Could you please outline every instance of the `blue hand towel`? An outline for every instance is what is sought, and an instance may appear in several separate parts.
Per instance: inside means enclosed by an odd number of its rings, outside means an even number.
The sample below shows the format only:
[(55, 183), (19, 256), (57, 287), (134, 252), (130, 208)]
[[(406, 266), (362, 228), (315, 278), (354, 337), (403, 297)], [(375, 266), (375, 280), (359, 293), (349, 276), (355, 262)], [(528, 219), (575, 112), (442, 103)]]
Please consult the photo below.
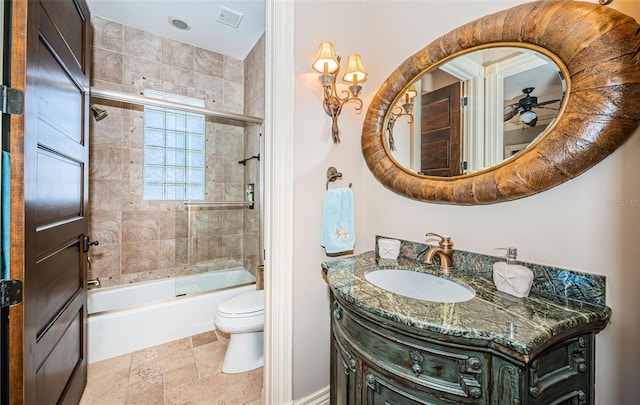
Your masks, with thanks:
[(355, 244), (354, 213), (353, 192), (348, 188), (332, 189), (326, 191), (324, 202), (321, 243), (328, 255), (335, 255), (348, 252), (353, 251)]

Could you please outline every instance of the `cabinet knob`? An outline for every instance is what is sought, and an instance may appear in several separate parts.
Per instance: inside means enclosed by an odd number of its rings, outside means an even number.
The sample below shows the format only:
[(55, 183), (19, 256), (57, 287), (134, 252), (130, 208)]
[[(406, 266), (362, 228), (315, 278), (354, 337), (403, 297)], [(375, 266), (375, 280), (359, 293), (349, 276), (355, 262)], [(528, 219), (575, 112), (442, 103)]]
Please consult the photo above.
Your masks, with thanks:
[(481, 397), (482, 392), (480, 388), (476, 387), (472, 387), (469, 389), (469, 393), (472, 398), (477, 399)]
[(410, 358), (412, 362), (412, 366), (411, 368), (415, 375), (418, 376), (420, 375), (422, 371), (422, 367), (421, 365), (424, 360), (423, 356), (418, 352), (416, 351), (411, 351), (410, 354)]
[(471, 369), (476, 371), (479, 370), (480, 370), (482, 364), (479, 358), (471, 357), (469, 360), (469, 365)]

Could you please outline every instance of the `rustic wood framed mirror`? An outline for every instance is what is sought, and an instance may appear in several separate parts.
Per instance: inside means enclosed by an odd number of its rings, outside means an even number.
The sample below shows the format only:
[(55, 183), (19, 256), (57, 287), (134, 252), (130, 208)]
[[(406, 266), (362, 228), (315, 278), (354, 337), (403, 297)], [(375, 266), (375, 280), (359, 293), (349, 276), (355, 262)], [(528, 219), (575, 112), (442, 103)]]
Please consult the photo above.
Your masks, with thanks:
[[(614, 151), (637, 129), (640, 118), (640, 26), (633, 18), (601, 5), (583, 2), (546, 0), (523, 4), (479, 19), (462, 26), (437, 39), (403, 62), (382, 85), (372, 101), (365, 118), (362, 136), (362, 151), (368, 166), (378, 180), (394, 192), (419, 201), (465, 205), (489, 204), (522, 198), (548, 189), (575, 177), (592, 167)], [(490, 167), (467, 174), (439, 177), (424, 174), (400, 164), (393, 154), (389, 142), (388, 124), (404, 95), (422, 77), (455, 58), (480, 50), (500, 48), (532, 50), (543, 55), (555, 64), (562, 79), (566, 81), (562, 95), (557, 104), (557, 114), (542, 133), (515, 155)], [(488, 122), (497, 117), (487, 117)]]

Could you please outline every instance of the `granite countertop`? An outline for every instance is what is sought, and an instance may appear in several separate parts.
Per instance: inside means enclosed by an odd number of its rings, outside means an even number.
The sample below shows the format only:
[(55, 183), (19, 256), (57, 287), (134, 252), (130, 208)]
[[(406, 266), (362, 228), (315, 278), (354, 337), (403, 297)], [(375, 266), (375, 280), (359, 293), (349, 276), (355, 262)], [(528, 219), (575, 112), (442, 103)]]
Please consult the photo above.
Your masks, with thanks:
[(477, 296), (468, 301), (457, 303), (438, 303), (409, 298), (392, 293), (370, 284), (365, 278), (365, 272), (378, 268), (397, 269), (408, 269), (432, 274), (441, 275), (433, 266), (401, 257), (397, 260), (379, 259), (373, 251), (358, 255), (324, 263), (322, 267), (330, 287), (334, 294), (362, 310), (398, 324), (455, 337), (476, 340), (479, 346), (490, 347), (526, 363), (556, 337), (565, 335), (573, 329), (593, 324), (596, 331), (603, 329), (611, 314), (610, 308), (533, 292), (526, 298), (518, 298), (498, 291), (493, 283), (486, 279), (454, 271), (448, 278), (473, 288)]

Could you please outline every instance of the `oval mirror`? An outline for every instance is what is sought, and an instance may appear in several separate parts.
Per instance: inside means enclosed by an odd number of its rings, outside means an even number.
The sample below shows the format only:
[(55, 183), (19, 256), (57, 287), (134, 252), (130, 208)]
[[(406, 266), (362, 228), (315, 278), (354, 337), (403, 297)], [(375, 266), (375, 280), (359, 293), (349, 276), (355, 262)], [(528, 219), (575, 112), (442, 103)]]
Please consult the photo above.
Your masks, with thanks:
[[(595, 4), (575, 1), (542, 1), (527, 3), (484, 17), (460, 27), (437, 39), (402, 63), (382, 85), (370, 104), (363, 126), (362, 149), (367, 165), (378, 180), (396, 193), (421, 201), (467, 205), (493, 203), (521, 198), (549, 189), (582, 173), (609, 155), (635, 131), (640, 121), (640, 65), (637, 61), (637, 51), (640, 47), (639, 25), (634, 19), (612, 9)], [(415, 110), (415, 103), (423, 103), (425, 95), (443, 86), (437, 84), (445, 74), (456, 77), (462, 96), (470, 96), (458, 121), (462, 127), (460, 144), (448, 150), (460, 150), (459, 172), (437, 173), (437, 164), (454, 160), (431, 134), (444, 119), (450, 117), (449, 107), (444, 107), (437, 95), (434, 105), (419, 108), (419, 118), (401, 114)], [(496, 83), (487, 85), (471, 80), (474, 71), (464, 73), (469, 60), (483, 66), (495, 59), (498, 63), (502, 53), (516, 53), (558, 75), (552, 81), (556, 92), (546, 96), (546, 81), (530, 82), (534, 75), (528, 69), (505, 77), (485, 71)], [(521, 137), (514, 141), (504, 130), (514, 126)], [(430, 159), (423, 168), (423, 154)], [(453, 143), (449, 137), (439, 143)]]
[(410, 88), (400, 96), (387, 118), (385, 138), (387, 148), (392, 158), (401, 166), (410, 171), (425, 175), (448, 177), (474, 173), (496, 165), (524, 149), (544, 132), (560, 110), (566, 89), (563, 71), (553, 60), (542, 53), (528, 48), (503, 46), (484, 49), (461, 54), (419, 76), (410, 83)]

